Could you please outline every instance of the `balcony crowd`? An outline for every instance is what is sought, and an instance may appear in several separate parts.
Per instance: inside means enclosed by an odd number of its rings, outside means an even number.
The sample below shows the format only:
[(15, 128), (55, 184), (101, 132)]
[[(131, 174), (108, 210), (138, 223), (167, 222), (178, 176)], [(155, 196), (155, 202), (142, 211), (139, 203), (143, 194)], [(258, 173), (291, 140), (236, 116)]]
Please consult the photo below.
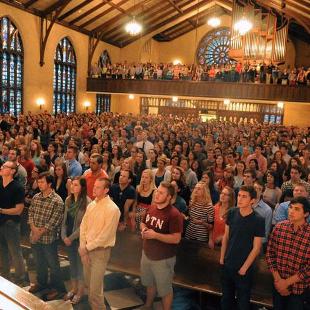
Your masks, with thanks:
[(92, 66), (91, 77), (99, 77), (105, 79), (126, 79), (149, 80), (181, 80), (204, 81), (229, 82), (261, 83), (270, 84), (276, 84), (294, 86), (310, 85), (310, 67), (288, 68), (274, 64), (256, 63), (256, 62), (240, 64), (242, 63), (219, 65), (188, 65), (167, 63), (167, 64), (162, 63), (158, 64), (148, 63), (129, 63), (125, 61), (124, 63), (108, 64), (96, 64)]

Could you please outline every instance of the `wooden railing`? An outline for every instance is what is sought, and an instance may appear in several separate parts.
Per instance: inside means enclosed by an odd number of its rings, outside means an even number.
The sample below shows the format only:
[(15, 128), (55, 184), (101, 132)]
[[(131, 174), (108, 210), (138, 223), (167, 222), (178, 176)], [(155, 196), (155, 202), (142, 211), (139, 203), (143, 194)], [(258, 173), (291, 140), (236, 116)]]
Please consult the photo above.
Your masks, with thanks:
[(180, 96), (218, 98), (241, 99), (256, 100), (279, 101), (296, 102), (310, 102), (310, 86), (293, 87), (282, 85), (273, 85), (249, 83), (212, 82), (201, 81), (165, 80), (115, 80), (95, 78), (87, 78), (87, 91), (99, 93), (99, 92), (110, 93), (129, 93), (149, 95)]

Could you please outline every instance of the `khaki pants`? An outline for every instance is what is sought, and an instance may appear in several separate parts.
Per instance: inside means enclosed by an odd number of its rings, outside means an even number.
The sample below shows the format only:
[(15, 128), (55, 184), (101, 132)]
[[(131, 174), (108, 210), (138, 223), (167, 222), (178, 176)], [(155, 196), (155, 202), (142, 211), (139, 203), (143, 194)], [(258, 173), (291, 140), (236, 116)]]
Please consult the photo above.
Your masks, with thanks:
[(102, 310), (106, 309), (104, 302), (104, 295), (103, 291), (104, 289), (103, 284), (104, 276), (106, 269), (110, 256), (111, 248), (98, 248), (89, 252), (90, 264), (86, 266), (83, 266), (84, 272), (85, 284), (88, 289), (88, 294), (89, 302), (91, 306), (92, 310)]

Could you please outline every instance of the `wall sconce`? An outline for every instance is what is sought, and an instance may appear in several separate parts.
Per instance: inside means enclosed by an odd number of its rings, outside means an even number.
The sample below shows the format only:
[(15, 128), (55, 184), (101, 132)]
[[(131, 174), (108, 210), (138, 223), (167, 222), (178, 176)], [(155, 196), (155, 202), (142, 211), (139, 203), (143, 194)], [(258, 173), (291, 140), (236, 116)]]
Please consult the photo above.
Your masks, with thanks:
[(36, 100), (36, 103), (39, 107), (41, 111), (43, 105), (45, 105), (45, 99), (43, 98), (39, 98)]
[(173, 96), (172, 99), (173, 102), (177, 102), (178, 101), (178, 97), (177, 96)]
[(228, 99), (224, 99), (224, 105), (229, 105), (230, 104), (230, 100)]
[(284, 105), (284, 102), (281, 102), (281, 101), (277, 103), (277, 107), (280, 109), (283, 109)]
[(131, 100), (133, 100), (135, 98), (133, 94), (129, 94), (128, 98)]
[(91, 105), (90, 101), (85, 101), (83, 105), (84, 105), (86, 111), (88, 111), (88, 110)]
[(174, 60), (173, 61), (173, 65), (179, 65), (180, 64), (181, 65), (182, 64), (181, 60), (177, 59), (176, 59)]

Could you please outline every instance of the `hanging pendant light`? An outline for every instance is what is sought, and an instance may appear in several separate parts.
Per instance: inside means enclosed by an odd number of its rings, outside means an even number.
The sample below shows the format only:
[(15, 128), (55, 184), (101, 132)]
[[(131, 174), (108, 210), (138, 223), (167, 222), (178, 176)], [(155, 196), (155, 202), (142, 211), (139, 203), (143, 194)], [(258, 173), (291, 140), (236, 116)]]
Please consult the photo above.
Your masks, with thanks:
[(209, 18), (207, 22), (208, 25), (214, 28), (218, 27), (221, 23), (221, 22), (220, 18), (214, 16), (210, 18)]
[(135, 20), (135, 17), (133, 17), (133, 19), (129, 22), (126, 24), (125, 29), (128, 34), (132, 36), (135, 36), (141, 33), (142, 29), (142, 25)]

